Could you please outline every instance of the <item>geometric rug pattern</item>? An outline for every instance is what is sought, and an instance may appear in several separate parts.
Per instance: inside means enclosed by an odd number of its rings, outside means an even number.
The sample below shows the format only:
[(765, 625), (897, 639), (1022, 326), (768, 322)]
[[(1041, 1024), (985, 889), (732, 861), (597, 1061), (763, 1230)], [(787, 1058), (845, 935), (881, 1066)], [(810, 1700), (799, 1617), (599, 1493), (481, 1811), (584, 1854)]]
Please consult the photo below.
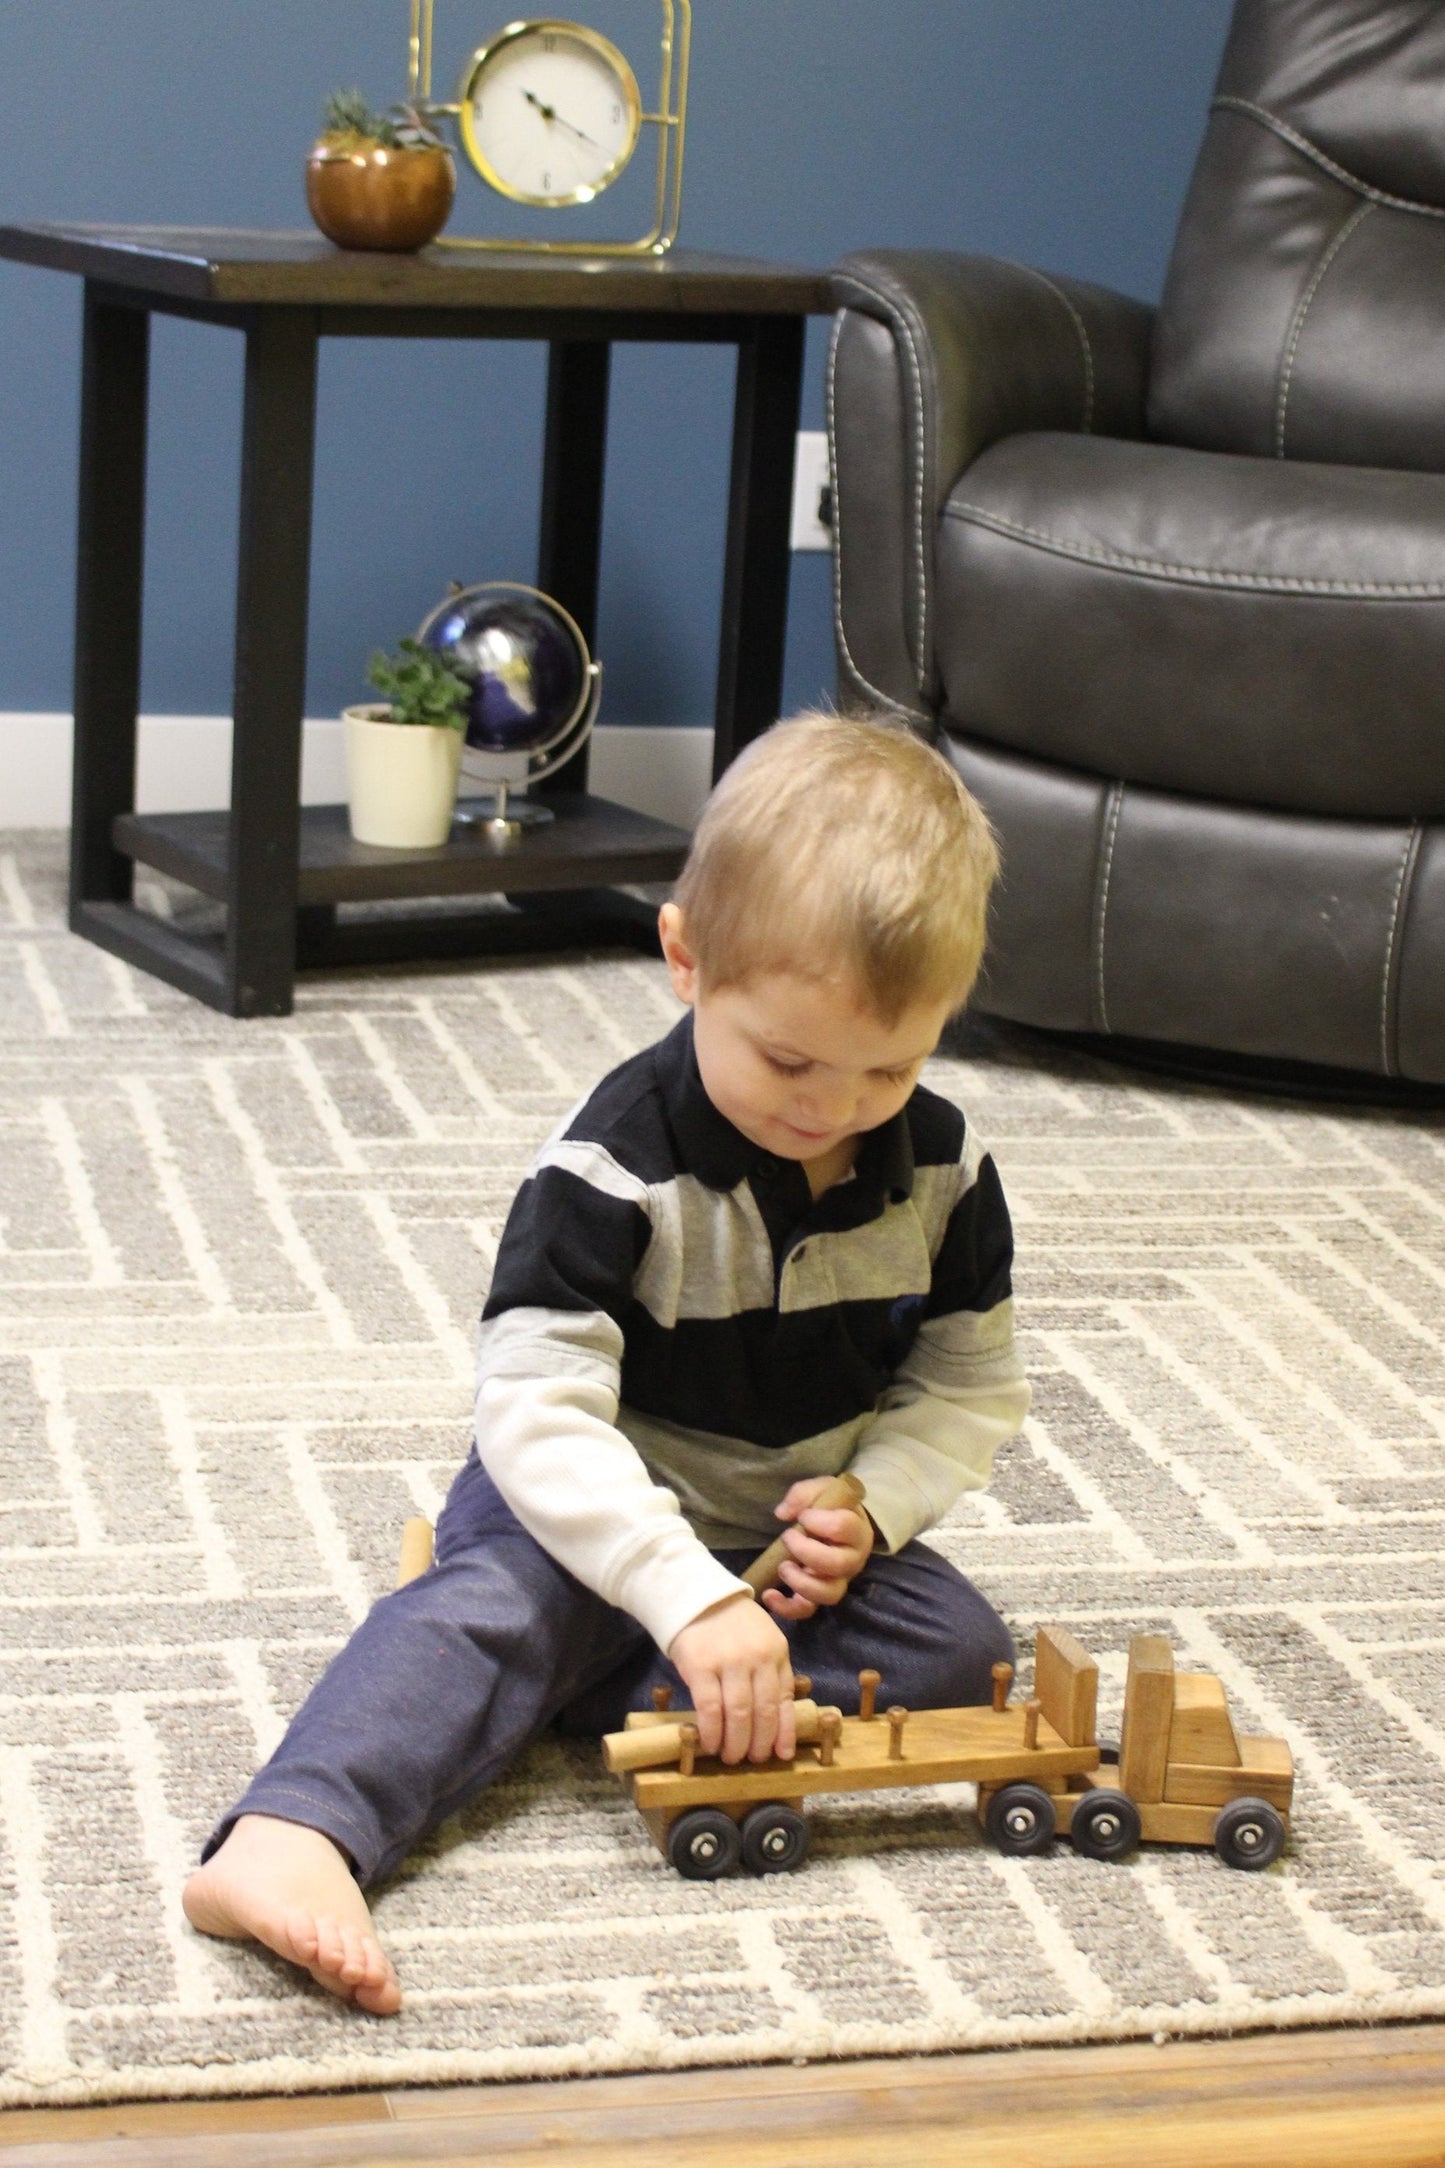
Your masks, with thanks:
[(1207, 1850), (1144, 1849), (1126, 1863), (1000, 1858), (982, 1843), (965, 1787), (827, 1799), (815, 1808), (815, 1853), (799, 1875), (689, 1885), (669, 1871), (590, 1747), (547, 1740), (404, 1869), (376, 1906), (407, 1995), (399, 2019), (361, 2016), (259, 1950), (198, 1938), (179, 1913), (178, 1888), (214, 1815), (234, 1796), (328, 1656), (391, 1580), (401, 1520), (436, 1509), (467, 1441), (474, 1328), (505, 1209), (537, 1142), (599, 1074), (667, 1029), (676, 1013), (661, 965), (618, 954), (304, 977), (292, 1018), (233, 1023), (72, 937), (62, 927), (63, 838), (37, 833), (0, 838), (0, 2102), (10, 2104), (557, 2075), (1445, 2015), (1445, 1131), (1438, 1116), (1291, 1104), (1133, 1076), (1018, 1033), (967, 1025), (929, 1080), (962, 1103), (998, 1158), (1017, 1225), (1017, 1308), (1036, 1401), (1026, 1434), (932, 1540), (988, 1591), (1028, 1652), (1040, 1621), (1067, 1625), (1101, 1660), (1101, 1733), (1116, 1723), (1129, 1635), (1167, 1631), (1179, 1664), (1217, 1671), (1242, 1729), (1286, 1735), (1298, 1763), (1294, 1845), (1265, 1875), (1231, 1873)]

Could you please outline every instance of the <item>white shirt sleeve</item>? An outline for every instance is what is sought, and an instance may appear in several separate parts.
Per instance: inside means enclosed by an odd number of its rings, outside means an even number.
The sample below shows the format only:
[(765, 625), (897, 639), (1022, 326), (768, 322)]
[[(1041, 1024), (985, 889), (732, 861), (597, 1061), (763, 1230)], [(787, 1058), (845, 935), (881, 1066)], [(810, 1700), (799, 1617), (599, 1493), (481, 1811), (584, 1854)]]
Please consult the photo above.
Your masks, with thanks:
[(491, 1321), (484, 1340), (475, 1412), (478, 1455), (516, 1517), (550, 1555), (606, 1600), (636, 1617), (664, 1652), (684, 1625), (729, 1596), (748, 1587), (717, 1560), (689, 1527), (672, 1492), (654, 1482), (636, 1449), (616, 1426), (622, 1343), (618, 1326), (605, 1314), (512, 1310)]

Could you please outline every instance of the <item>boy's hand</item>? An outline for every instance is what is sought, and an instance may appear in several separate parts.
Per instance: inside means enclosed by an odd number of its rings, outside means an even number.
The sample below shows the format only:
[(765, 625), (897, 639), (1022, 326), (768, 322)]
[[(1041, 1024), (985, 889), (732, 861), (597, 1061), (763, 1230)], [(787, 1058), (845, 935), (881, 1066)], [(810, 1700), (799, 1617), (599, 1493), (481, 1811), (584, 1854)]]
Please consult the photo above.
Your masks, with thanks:
[(712, 1607), (679, 1631), (666, 1653), (690, 1691), (703, 1755), (718, 1755), (726, 1762), (791, 1757), (795, 1746), (791, 1655), (786, 1637), (750, 1596), (738, 1594)]
[(811, 1502), (830, 1479), (819, 1477), (797, 1481), (776, 1509), (777, 1517), (793, 1524), (784, 1535), (790, 1556), (779, 1569), (779, 1579), (786, 1583), (786, 1589), (768, 1589), (760, 1600), (776, 1617), (794, 1619), (810, 1618), (819, 1607), (839, 1603), (875, 1547), (873, 1524), (861, 1506), (816, 1509)]

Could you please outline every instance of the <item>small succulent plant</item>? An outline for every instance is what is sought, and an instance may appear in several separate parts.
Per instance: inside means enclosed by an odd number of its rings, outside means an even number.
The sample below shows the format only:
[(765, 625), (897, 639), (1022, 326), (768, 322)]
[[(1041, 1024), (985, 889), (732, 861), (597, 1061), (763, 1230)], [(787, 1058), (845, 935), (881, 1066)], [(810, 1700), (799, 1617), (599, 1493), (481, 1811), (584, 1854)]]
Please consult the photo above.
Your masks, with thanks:
[(367, 668), (368, 681), (391, 705), (391, 720), (397, 724), (444, 726), (463, 732), (467, 728), (470, 687), (443, 655), (410, 636), (402, 636), (393, 655), (377, 650), (370, 658)]
[(377, 145), (390, 149), (432, 150), (446, 147), (420, 107), (406, 103), (393, 105), (383, 114), (372, 109), (358, 88), (336, 91), (328, 98), (324, 112), (322, 142), (338, 155), (349, 155), (360, 148)]

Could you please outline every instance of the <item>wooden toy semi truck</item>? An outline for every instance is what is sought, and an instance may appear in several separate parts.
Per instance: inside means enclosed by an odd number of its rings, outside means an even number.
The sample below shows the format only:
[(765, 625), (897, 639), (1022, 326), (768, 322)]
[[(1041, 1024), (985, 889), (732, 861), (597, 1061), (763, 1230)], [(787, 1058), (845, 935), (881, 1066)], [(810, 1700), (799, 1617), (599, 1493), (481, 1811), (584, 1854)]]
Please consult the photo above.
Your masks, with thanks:
[(603, 1740), (605, 1765), (624, 1780), (659, 1849), (683, 1877), (710, 1880), (741, 1866), (764, 1875), (801, 1865), (811, 1840), (803, 1803), (810, 1795), (959, 1781), (977, 1785), (977, 1814), (990, 1840), (1004, 1853), (1023, 1857), (1040, 1851), (1065, 1830), (1079, 1852), (1103, 1861), (1123, 1857), (1141, 1841), (1213, 1845), (1227, 1866), (1261, 1870), (1277, 1859), (1288, 1834), (1294, 1770), (1286, 1741), (1237, 1734), (1219, 1680), (1207, 1673), (1175, 1673), (1169, 1641), (1161, 1635), (1136, 1636), (1130, 1645), (1123, 1725), (1116, 1764), (1096, 1737), (1098, 1666), (1070, 1632), (1046, 1625), (1036, 1639), (1035, 1696), (1023, 1704), (1009, 1701), (1010, 1666), (995, 1667), (993, 1706), (911, 1711), (877, 1705), (878, 1673), (861, 1672), (859, 1711), (851, 1717), (802, 1697), (795, 1703), (799, 1744), (792, 1761), (729, 1765), (699, 1756), (697, 1728), (659, 1692), (657, 1708), (631, 1715), (626, 1729)]
[[(603, 1739), (605, 1765), (624, 1779), (655, 1841), (680, 1875), (713, 1880), (741, 1865), (755, 1873), (783, 1872), (802, 1864), (811, 1840), (802, 1804), (809, 1795), (968, 1780), (977, 1786), (977, 1814), (990, 1840), (1005, 1854), (1027, 1857), (1066, 1831), (1079, 1852), (1103, 1861), (1122, 1857), (1143, 1841), (1213, 1845), (1227, 1866), (1263, 1870), (1277, 1858), (1288, 1836), (1294, 1765), (1285, 1740), (1237, 1734), (1219, 1681), (1209, 1673), (1175, 1673), (1169, 1641), (1161, 1635), (1135, 1636), (1130, 1644), (1123, 1724), (1117, 1760), (1096, 1739), (1098, 1664), (1068, 1631), (1045, 1625), (1036, 1638), (1035, 1697), (1022, 1705), (1009, 1702), (1010, 1666), (995, 1666), (993, 1706), (921, 1711), (876, 1707), (879, 1673), (860, 1672), (857, 1716), (810, 1702), (806, 1680), (795, 1681), (798, 1748), (792, 1761), (729, 1765), (699, 1757), (697, 1728), (659, 1692), (655, 1709), (630, 1715), (626, 1729)], [(432, 1525), (415, 1517), (404, 1527), (398, 1586), (426, 1571), (432, 1558)], [(757, 1595), (770, 1584), (787, 1550), (780, 1537), (742, 1575)], [(863, 1486), (846, 1472), (813, 1502), (828, 1506), (861, 1503)]]

